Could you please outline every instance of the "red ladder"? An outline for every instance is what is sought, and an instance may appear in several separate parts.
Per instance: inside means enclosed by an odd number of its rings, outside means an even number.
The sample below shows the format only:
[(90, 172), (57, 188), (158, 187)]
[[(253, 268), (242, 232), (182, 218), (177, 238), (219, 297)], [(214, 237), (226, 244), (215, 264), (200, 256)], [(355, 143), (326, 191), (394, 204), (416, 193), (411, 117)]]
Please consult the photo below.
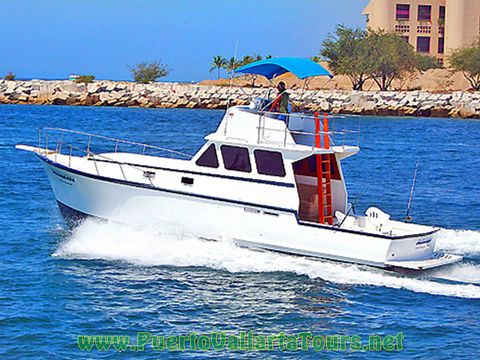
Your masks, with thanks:
[[(319, 223), (333, 225), (332, 191), (331, 193), (331, 154), (318, 154), (316, 157), (317, 179), (318, 207)], [(319, 148), (329, 149), (330, 145), (328, 133), (328, 114), (324, 113), (323, 124), (323, 133), (320, 135), (320, 120), (319, 113), (315, 111), (315, 139), (316, 147)], [(323, 137), (323, 144), (320, 142)]]

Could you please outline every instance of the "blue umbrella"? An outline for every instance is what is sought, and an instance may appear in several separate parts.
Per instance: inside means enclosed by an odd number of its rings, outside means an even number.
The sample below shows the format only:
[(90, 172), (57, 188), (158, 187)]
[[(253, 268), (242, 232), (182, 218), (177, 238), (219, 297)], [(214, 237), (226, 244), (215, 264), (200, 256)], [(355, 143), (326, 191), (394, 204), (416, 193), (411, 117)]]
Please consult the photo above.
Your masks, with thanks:
[(275, 58), (267, 59), (250, 63), (235, 70), (236, 73), (258, 74), (263, 76), (270, 80), (287, 72), (290, 72), (299, 78), (304, 79), (308, 77), (319, 76), (328, 76), (333, 79), (333, 75), (323, 67), (317, 63), (309, 59), (292, 57), (281, 57)]

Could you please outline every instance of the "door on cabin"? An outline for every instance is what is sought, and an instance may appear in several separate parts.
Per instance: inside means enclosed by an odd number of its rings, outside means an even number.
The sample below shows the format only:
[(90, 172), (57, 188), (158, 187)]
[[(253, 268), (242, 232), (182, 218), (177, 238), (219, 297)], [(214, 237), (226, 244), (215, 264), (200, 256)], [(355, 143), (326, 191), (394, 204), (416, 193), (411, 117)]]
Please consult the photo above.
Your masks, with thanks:
[[(293, 168), (297, 190), (299, 197), (299, 207), (298, 212), (300, 220), (304, 221), (328, 224), (332, 224), (335, 210), (345, 211), (346, 193), (345, 187), (340, 172), (335, 154), (324, 154), (322, 155), (312, 155), (293, 163)], [(320, 172), (316, 170), (320, 167)]]

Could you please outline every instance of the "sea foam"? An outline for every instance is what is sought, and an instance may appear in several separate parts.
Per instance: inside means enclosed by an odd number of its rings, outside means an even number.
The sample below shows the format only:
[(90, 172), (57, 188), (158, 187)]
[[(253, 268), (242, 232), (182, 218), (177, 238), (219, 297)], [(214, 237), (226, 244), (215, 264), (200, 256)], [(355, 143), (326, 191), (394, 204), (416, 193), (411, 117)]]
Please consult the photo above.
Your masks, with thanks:
[[(407, 290), (415, 292), (466, 298), (480, 298), (480, 266), (476, 264), (463, 263), (435, 272), (432, 278), (416, 278), (359, 265), (337, 263), (290, 256), (268, 252), (255, 251), (238, 247), (228, 240), (220, 242), (205, 241), (183, 231), (179, 226), (164, 224), (149, 225), (145, 223), (134, 226), (108, 222), (100, 222), (93, 220), (87, 220), (62, 242), (53, 255), (65, 258), (98, 259), (121, 261), (144, 266), (201, 266), (228, 271), (232, 273), (245, 272), (275, 272), (284, 271), (341, 284), (376, 286)], [(478, 253), (480, 248), (478, 242), (480, 232), (473, 231), (441, 230), (439, 248), (446, 249), (462, 254)], [(437, 279), (451, 280), (456, 283), (446, 283)]]

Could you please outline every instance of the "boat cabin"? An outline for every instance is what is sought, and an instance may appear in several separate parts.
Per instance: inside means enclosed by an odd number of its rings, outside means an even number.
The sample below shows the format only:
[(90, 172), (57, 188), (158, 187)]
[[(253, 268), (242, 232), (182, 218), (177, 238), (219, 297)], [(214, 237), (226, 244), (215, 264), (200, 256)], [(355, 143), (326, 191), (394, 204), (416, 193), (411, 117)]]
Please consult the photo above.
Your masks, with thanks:
[[(206, 137), (207, 142), (193, 159), (196, 165), (204, 168), (219, 169), (234, 176), (242, 175), (253, 180), (261, 180), (274, 184), (278, 183), (289, 184), (296, 188), (296, 208), (300, 220), (305, 221), (333, 225), (335, 212), (347, 213), (347, 193), (342, 173), (340, 160), (358, 152), (358, 146), (335, 145), (335, 133), (341, 133), (328, 130), (329, 119), (327, 115), (296, 113), (288, 114), (285, 120), (277, 118), (279, 114), (257, 109), (253, 106), (238, 106), (228, 109), (216, 132)], [(272, 192), (272, 198), (278, 195)]]

